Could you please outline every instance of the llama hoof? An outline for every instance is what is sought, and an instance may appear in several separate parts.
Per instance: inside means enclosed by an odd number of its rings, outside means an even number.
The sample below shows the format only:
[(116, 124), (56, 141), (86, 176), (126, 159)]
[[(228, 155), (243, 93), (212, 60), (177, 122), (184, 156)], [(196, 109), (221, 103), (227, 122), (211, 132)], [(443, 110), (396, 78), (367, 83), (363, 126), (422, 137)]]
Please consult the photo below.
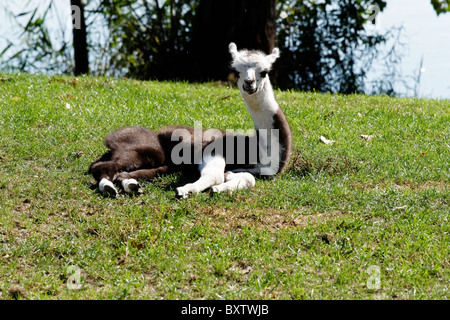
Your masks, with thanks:
[(196, 193), (193, 190), (185, 186), (181, 187), (176, 188), (176, 198), (181, 199), (185, 199), (192, 193)]
[(101, 193), (107, 196), (114, 197), (114, 198), (117, 197), (118, 193), (118, 192), (113, 183), (105, 178), (101, 180), (99, 184), (99, 189)]
[(126, 179), (122, 181), (122, 186), (125, 192), (129, 194), (138, 194), (142, 193), (142, 191), (138, 182), (134, 179)]
[(213, 186), (211, 189), (211, 194), (216, 194), (220, 192), (221, 192), (221, 191), (218, 186)]
[(196, 185), (192, 183), (190, 183), (180, 187), (176, 188), (176, 197), (179, 198), (184, 199), (188, 197), (190, 193), (191, 194), (198, 194), (199, 192), (199, 191)]
[(107, 196), (114, 198), (116, 198), (118, 194), (118, 192), (116, 188), (114, 187), (109, 186), (105, 186), (104, 191), (102, 193)]
[(176, 198), (180, 199), (184, 199), (188, 197), (189, 192), (182, 187), (178, 187), (180, 188), (177, 188), (175, 193), (176, 197)]

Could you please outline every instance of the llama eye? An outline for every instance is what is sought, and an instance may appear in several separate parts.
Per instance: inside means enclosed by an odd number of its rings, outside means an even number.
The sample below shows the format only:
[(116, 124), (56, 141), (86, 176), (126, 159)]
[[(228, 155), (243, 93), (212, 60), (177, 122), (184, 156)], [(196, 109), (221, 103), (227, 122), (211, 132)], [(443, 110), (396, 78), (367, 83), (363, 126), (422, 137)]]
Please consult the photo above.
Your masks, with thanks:
[(236, 81), (238, 78), (239, 80), (240, 74), (237, 70), (233, 70)]
[(264, 78), (267, 76), (268, 72), (269, 71), (265, 70), (261, 72), (260, 75), (263, 79)]

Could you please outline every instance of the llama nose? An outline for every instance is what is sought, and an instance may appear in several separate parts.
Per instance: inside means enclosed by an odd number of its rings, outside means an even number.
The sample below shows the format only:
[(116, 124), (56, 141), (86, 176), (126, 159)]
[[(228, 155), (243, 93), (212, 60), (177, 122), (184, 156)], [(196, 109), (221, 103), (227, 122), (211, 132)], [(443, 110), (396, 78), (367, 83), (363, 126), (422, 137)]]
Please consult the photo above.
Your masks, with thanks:
[(252, 85), (255, 81), (254, 79), (245, 79), (245, 83), (248, 85)]

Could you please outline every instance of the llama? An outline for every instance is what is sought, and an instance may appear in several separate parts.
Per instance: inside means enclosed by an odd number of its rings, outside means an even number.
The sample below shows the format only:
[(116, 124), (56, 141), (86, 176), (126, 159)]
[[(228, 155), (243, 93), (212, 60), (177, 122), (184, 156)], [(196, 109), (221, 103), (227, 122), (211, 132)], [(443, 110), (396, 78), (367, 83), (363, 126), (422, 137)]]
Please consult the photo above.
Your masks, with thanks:
[[(199, 193), (210, 188), (213, 193), (226, 192), (255, 187), (255, 177), (272, 177), (282, 172), (287, 166), (291, 150), (292, 138), (290, 128), (285, 116), (275, 99), (272, 87), (268, 75), (272, 65), (279, 56), (278, 48), (273, 49), (272, 53), (268, 55), (258, 51), (248, 50), (237, 50), (235, 43), (230, 43), (229, 50), (232, 57), (231, 66), (237, 77), (237, 84), (247, 108), (253, 120), (256, 134), (246, 136), (238, 135), (225, 131), (213, 129), (207, 130), (178, 126), (167, 127), (155, 132), (143, 128), (129, 127), (112, 132), (105, 138), (105, 144), (109, 150), (90, 165), (89, 171), (99, 183), (98, 185), (100, 192), (115, 197), (118, 193), (114, 183), (119, 184), (126, 193), (140, 193), (139, 180), (151, 180), (160, 175), (176, 172), (196, 172), (200, 175), (195, 182), (176, 188), (176, 197), (185, 198), (190, 194)], [(180, 161), (180, 150), (183, 150), (184, 161)], [(236, 160), (240, 157), (241, 161)]]

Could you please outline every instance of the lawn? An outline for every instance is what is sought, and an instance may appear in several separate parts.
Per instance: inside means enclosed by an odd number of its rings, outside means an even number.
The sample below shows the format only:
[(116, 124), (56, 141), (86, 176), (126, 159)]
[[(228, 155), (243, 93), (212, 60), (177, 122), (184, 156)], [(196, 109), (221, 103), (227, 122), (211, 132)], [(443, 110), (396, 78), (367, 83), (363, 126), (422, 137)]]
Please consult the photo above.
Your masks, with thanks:
[[(192, 125), (201, 120), (203, 128), (251, 129), (253, 124), (238, 90), (225, 83), (192, 84), (177, 82), (143, 82), (124, 79), (84, 77), (78, 78), (0, 73), (0, 299), (448, 299), (450, 295), (450, 254), (449, 217), (450, 101), (275, 91), (275, 96), (290, 122), (294, 139), (293, 155), (287, 171), (275, 180), (258, 180), (255, 189), (211, 196), (207, 191), (184, 200), (175, 199), (175, 188), (187, 180), (178, 174), (158, 178), (154, 183), (143, 182), (143, 195), (135, 197), (120, 195), (117, 199), (105, 198), (94, 189), (95, 180), (86, 173), (90, 163), (105, 151), (102, 139), (111, 130), (132, 125), (155, 129), (172, 124)], [(333, 144), (321, 143), (319, 136), (334, 140)]]

